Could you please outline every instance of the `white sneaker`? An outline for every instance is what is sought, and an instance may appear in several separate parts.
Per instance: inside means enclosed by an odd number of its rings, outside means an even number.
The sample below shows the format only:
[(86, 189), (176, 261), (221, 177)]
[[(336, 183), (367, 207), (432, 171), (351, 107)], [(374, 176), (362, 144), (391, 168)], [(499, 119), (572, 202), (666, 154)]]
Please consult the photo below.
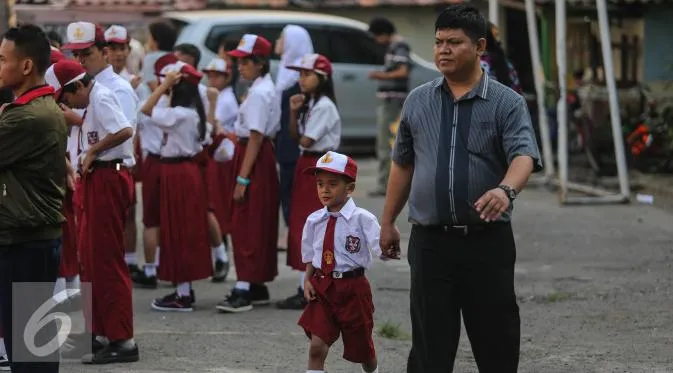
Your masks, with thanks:
[(10, 371), (10, 364), (6, 355), (2, 355), (1, 357), (0, 355), (0, 371)]

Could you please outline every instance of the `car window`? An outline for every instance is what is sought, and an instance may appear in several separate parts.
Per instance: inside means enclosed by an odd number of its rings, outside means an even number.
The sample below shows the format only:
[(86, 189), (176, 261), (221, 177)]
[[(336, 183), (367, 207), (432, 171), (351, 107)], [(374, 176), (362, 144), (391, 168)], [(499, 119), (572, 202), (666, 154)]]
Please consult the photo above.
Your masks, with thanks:
[[(282, 31), (284, 25), (217, 25), (212, 28), (206, 39), (205, 46), (214, 53), (218, 52), (219, 46), (223, 40), (232, 40), (236, 41), (240, 40), (243, 35), (247, 33), (259, 35), (265, 38), (271, 42), (273, 47), (272, 50), (275, 49), (275, 44)], [(271, 57), (273, 59), (277, 59), (280, 57), (274, 52)]]
[(311, 25), (301, 25), (309, 32), (310, 38), (311, 36), (314, 52), (325, 56), (331, 61), (333, 57), (329, 46), (329, 42), (330, 38), (328, 30), (323, 27), (319, 26)]
[(330, 53), (331, 55), (330, 60), (334, 63), (360, 64), (373, 65), (383, 65), (385, 52), (385, 47), (376, 43), (373, 38), (368, 33), (359, 30), (339, 28), (331, 28), (326, 31), (329, 36)]

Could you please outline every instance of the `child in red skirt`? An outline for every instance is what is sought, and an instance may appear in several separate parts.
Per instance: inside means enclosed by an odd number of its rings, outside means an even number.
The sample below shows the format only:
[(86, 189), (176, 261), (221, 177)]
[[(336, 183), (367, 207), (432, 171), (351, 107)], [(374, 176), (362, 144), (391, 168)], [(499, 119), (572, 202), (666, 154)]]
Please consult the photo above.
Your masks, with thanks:
[(306, 266), (306, 279), (304, 285), (304, 294), (308, 303), (298, 323), (311, 340), (307, 373), (324, 373), (324, 364), (330, 347), (341, 334), (344, 346), (344, 359), (361, 364), (364, 372), (378, 372), (377, 361), (372, 337), (374, 308), (370, 285), (364, 273), (372, 261), (372, 253), (384, 260), (390, 259), (383, 254), (379, 245), (380, 226), (375, 216), (366, 210), (358, 207), (349, 195), (354, 191), (358, 165), (350, 157), (334, 152), (328, 152), (305, 172), (315, 175), (319, 198), (324, 208), (312, 213), (306, 221), (302, 237), (302, 259)]
[[(207, 226), (207, 205), (205, 187), (200, 166), (193, 158), (203, 150), (203, 141), (208, 136), (205, 111), (198, 90), (198, 82), (202, 78), (202, 74), (189, 65), (179, 62), (163, 67), (161, 74), (163, 78), (159, 86), (148, 99), (140, 111), (151, 117), (152, 122), (164, 131), (163, 144), (161, 148), (160, 213), (161, 264), (158, 270), (159, 279), (177, 284), (176, 291), (152, 302), (151, 307), (159, 311), (169, 311), (188, 312), (193, 310), (194, 296), (190, 282), (210, 277), (212, 273)], [(156, 106), (162, 96), (167, 94), (170, 96), (170, 107)]]
[(339, 147), (341, 134), (341, 121), (335, 101), (331, 62), (324, 56), (317, 54), (308, 54), (296, 65), (286, 67), (300, 72), (299, 82), (302, 93), (290, 97), (290, 115), (289, 132), (291, 137), (298, 142), (301, 152), (296, 164), (292, 190), (290, 214), (288, 230), (287, 257), (287, 265), (293, 269), (301, 272), (298, 291), (293, 295), (277, 303), (277, 307), (283, 309), (303, 309), (306, 305), (304, 294), (305, 266), (301, 257), (301, 243), (302, 233), (307, 217), (323, 206), (315, 189), (315, 177), (302, 172), (307, 168), (314, 166), (322, 155)]

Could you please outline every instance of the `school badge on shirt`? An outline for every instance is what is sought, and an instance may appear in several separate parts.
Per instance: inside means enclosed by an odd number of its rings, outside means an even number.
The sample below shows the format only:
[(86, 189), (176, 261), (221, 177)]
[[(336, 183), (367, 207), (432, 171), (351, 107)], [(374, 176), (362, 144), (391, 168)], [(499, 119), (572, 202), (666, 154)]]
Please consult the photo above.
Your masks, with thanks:
[(87, 141), (89, 145), (93, 145), (97, 143), (99, 140), (98, 132), (96, 131), (90, 131), (92, 132), (87, 132)]
[(361, 241), (359, 237), (355, 236), (349, 236), (351, 235), (347, 236), (346, 241), (345, 247), (346, 251), (352, 254), (357, 253), (360, 251), (361, 245)]

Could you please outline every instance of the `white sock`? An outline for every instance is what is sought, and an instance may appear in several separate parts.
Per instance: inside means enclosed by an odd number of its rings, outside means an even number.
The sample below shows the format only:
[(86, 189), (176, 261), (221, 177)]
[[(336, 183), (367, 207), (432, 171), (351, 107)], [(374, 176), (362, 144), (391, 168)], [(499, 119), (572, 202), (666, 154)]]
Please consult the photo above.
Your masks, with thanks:
[(250, 284), (249, 282), (237, 281), (234, 288), (239, 290), (248, 291), (250, 290)]
[(160, 247), (158, 246), (156, 247), (155, 260), (155, 265), (158, 266), (160, 265), (160, 260), (159, 262), (160, 256)]
[(62, 277), (58, 277), (55, 283), (53, 295), (57, 297), (58, 294), (59, 298), (62, 293), (65, 297), (65, 295), (64, 291), (66, 290), (66, 279)]
[(0, 338), (0, 356), (2, 356), (6, 355), (6, 352), (4, 344), (4, 338)]
[(109, 343), (110, 342), (108, 338), (103, 336), (96, 336), (96, 340), (102, 344), (104, 345), (108, 345)]
[(149, 277), (153, 277), (156, 276), (156, 265), (153, 263), (146, 263), (143, 268), (145, 276)]
[(124, 341), (120, 341), (119, 343), (121, 348), (129, 349), (133, 348), (136, 344), (133, 337), (129, 339)]
[(307, 370), (306, 373), (324, 373), (324, 370)]
[(188, 282), (182, 282), (184, 283), (179, 283), (177, 286), (177, 292), (178, 296), (190, 296), (191, 284)]
[(80, 289), (80, 279), (79, 275), (76, 275), (72, 277), (68, 277), (64, 280), (66, 280), (66, 288), (71, 289)]
[(305, 276), (305, 272), (301, 272), (299, 282), (299, 288), (304, 289)]
[(212, 253), (215, 258), (216, 259), (225, 262), (229, 262), (226, 248), (223, 242), (219, 246), (213, 247), (212, 248)]
[(125, 260), (127, 265), (137, 265), (137, 261), (136, 254), (135, 252), (130, 252), (125, 254)]

